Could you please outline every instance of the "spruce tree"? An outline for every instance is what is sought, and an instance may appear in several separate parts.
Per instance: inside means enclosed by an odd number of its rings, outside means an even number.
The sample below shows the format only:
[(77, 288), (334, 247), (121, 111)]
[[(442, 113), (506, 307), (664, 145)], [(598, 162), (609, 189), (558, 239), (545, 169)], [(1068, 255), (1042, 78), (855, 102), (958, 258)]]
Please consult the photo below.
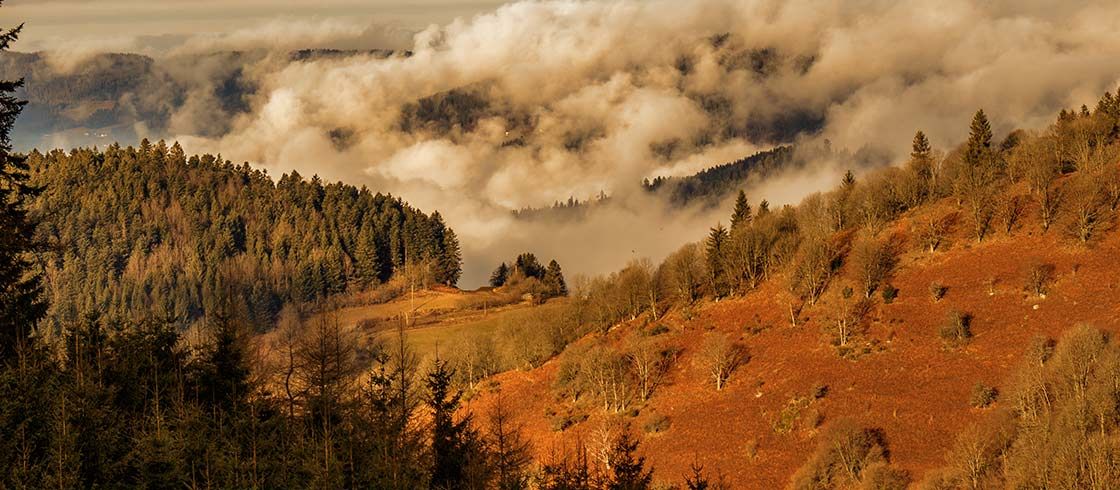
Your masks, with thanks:
[(924, 132), (919, 130), (915, 134), (912, 145), (911, 160), (927, 160), (931, 158), (932, 150), (930, 143)]
[(461, 266), (462, 257), (459, 242), (456, 235), (452, 229), (446, 228), (443, 234), (442, 253), (438, 260), (439, 272), (439, 281), (445, 285), (454, 287), (457, 283), (461, 276), (462, 271)]
[(504, 285), (508, 280), (510, 269), (504, 261), (492, 273), (489, 280), (489, 285), (496, 288)]
[(542, 281), (547, 290), (549, 297), (563, 296), (567, 296), (568, 292), (566, 284), (561, 267), (556, 260), (551, 260), (548, 265)]
[[(13, 154), (10, 138), (13, 127), (26, 102), (17, 99), (13, 93), (24, 85), (22, 80), (12, 81), (0, 81), (0, 364), (13, 358), (17, 350), (26, 345), (34, 327), (46, 312), (46, 306), (41, 297), (42, 286), (40, 273), (34, 270), (32, 254), (42, 249), (35, 236), (36, 221), (28, 215), (29, 201), (41, 191), (29, 184), (29, 169), (24, 156)], [(16, 28), (0, 32), (0, 52), (7, 51), (23, 29), (21, 25)]]
[(746, 226), (749, 225), (752, 219), (752, 211), (744, 191), (740, 190), (736, 199), (735, 205), (731, 219), (731, 231), (734, 232), (742, 226)]
[(718, 298), (727, 294), (728, 284), (725, 263), (725, 250), (729, 240), (729, 233), (721, 224), (717, 224), (717, 226), (711, 229), (706, 244), (706, 255), (709, 278), (713, 291)]
[(367, 222), (359, 234), (355, 254), (356, 275), (360, 286), (368, 288), (379, 283), (383, 266), (380, 256), (378, 254), (377, 245), (374, 238), (374, 232), (371, 226)]
[(636, 455), (636, 451), (639, 444), (638, 440), (631, 435), (628, 427), (618, 436), (611, 448), (610, 455), (611, 476), (605, 487), (609, 490), (643, 490), (651, 488), (652, 478), (652, 471), (644, 468), (645, 458)]
[(975, 113), (970, 126), (970, 135), (967, 143), (965, 155), (965, 163), (970, 166), (984, 165), (990, 154), (993, 135), (988, 119), (982, 108)]
[(446, 360), (437, 359), (428, 374), (427, 385), (428, 392), (426, 402), (431, 412), (431, 476), (430, 489), (447, 489), (470, 488), (467, 483), (472, 475), (468, 471), (484, 457), (477, 431), (472, 426), (472, 416), (468, 414), (455, 421), (456, 413), (459, 409), (462, 393), (454, 389), (452, 385), (455, 373)]

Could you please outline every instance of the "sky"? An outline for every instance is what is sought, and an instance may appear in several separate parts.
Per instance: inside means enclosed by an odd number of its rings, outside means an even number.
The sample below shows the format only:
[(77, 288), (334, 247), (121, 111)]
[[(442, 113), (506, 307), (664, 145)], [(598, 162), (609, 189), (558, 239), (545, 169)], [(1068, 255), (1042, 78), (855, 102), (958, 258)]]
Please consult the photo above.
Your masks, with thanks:
[(18, 47), (22, 51), (34, 51), (73, 47), (84, 42), (103, 50), (157, 53), (173, 49), (190, 37), (202, 34), (224, 34), (262, 23), (292, 20), (334, 21), (344, 23), (387, 26), (399, 34), (386, 39), (387, 48), (402, 48), (411, 46), (410, 33), (421, 30), (432, 24), (445, 24), (455, 19), (493, 10), (504, 2), (496, 0), (6, 0), (0, 14), (0, 22), (8, 24), (26, 21), (28, 25)]

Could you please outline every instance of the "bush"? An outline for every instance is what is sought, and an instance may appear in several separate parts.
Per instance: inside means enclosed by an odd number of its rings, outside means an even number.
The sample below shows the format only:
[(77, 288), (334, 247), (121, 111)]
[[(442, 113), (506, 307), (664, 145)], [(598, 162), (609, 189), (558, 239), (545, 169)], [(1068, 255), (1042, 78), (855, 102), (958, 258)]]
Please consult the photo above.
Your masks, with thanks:
[(970, 405), (975, 408), (986, 408), (996, 401), (998, 394), (998, 390), (994, 387), (986, 385), (982, 383), (976, 383), (973, 388), (970, 397)]
[(671, 424), (670, 420), (667, 416), (660, 414), (654, 414), (646, 423), (643, 428), (646, 433), (659, 433), (667, 431)]
[(954, 310), (949, 313), (945, 322), (940, 331), (940, 335), (942, 339), (955, 343), (966, 342), (972, 337), (971, 327), (972, 315), (967, 313)]
[(931, 296), (935, 302), (939, 301), (944, 297), (946, 293), (948, 288), (940, 283), (935, 281), (929, 285), (929, 289)]
[(646, 331), (646, 336), (655, 336), (664, 334), (670, 331), (669, 327), (663, 324), (659, 323)]
[(891, 304), (897, 297), (899, 289), (893, 286), (888, 284), (882, 288), (881, 294), (884, 304)]

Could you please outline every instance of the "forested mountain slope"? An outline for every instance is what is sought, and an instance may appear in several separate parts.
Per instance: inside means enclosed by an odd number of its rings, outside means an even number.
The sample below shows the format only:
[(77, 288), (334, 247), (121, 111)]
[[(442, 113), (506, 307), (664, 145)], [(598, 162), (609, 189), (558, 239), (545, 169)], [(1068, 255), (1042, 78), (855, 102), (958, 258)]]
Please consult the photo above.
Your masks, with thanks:
[(622, 321), (589, 334), (537, 369), (501, 373), (471, 408), (482, 413), (499, 406), (534, 439), (537, 456), (561, 476), (609, 469), (611, 443), (621, 434), (641, 433), (642, 452), (662, 482), (682, 482), (700, 467), (723, 475), (732, 488), (994, 488), (1115, 488), (1120, 482), (1118, 358), (1115, 336), (1120, 333), (1120, 233), (1116, 230), (1120, 208), (1120, 104), (1107, 93), (1095, 108), (1063, 113), (1043, 132), (1016, 131), (997, 143), (982, 110), (973, 117), (968, 142), (939, 154), (919, 131), (905, 165), (844, 179), (840, 187), (779, 210), (753, 209), (745, 196), (738, 201), (728, 229), (717, 224), (703, 242), (684, 247), (658, 266), (637, 262), (572, 296), (592, 309), (622, 311)]
[(53, 330), (95, 316), (119, 320), (134, 320), (155, 315), (184, 327), (215, 308), (221, 296), (243, 305), (246, 319), (259, 330), (270, 328), (283, 304), (313, 303), (328, 296), (378, 285), (410, 264), (423, 271), (430, 283), (456, 284), (461, 270), (457, 237), (436, 211), (429, 216), (398, 199), (340, 183), (323, 183), (317, 176), (307, 180), (295, 172), (274, 182), (264, 173), (208, 155), (186, 157), (178, 145), (150, 144), (145, 140), (139, 148), (112, 146), (103, 151), (85, 149), (30, 154), (32, 184), (47, 189), (33, 202), (32, 212), (43, 219), (38, 232), (49, 247), (45, 265), (51, 310), (46, 321)]

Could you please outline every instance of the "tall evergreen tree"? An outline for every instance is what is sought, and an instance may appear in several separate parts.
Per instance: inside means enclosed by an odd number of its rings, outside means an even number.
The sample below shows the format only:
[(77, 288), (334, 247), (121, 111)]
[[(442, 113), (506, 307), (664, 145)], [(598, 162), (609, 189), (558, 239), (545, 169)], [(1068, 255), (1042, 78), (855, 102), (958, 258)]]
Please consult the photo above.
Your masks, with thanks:
[(568, 291), (560, 264), (555, 260), (551, 260), (547, 267), (544, 275), (543, 284), (547, 290), (548, 295), (553, 297), (558, 296), (566, 296)]
[(992, 140), (993, 136), (990, 124), (986, 115), (982, 108), (975, 113), (970, 126), (970, 134), (967, 144), (965, 154), (965, 163), (970, 166), (985, 165), (990, 156)]
[(652, 480), (652, 471), (644, 468), (645, 458), (636, 455), (636, 451), (639, 444), (639, 440), (632, 435), (627, 427), (617, 438), (612, 445), (610, 453), (610, 459), (611, 474), (606, 486), (607, 490), (645, 490), (651, 488)]
[(484, 456), (477, 430), (472, 427), (472, 416), (468, 414), (456, 420), (462, 394), (453, 388), (454, 371), (446, 360), (437, 359), (429, 372), (426, 384), (428, 390), (426, 402), (431, 412), (432, 422), (431, 454), (432, 462), (430, 489), (446, 489), (475, 488), (470, 485), (477, 474), (473, 469), (479, 467)]
[(510, 272), (509, 268), (505, 262), (502, 262), (492, 273), (489, 280), (489, 285), (492, 287), (501, 287), (507, 282)]
[[(27, 208), (31, 200), (40, 190), (29, 185), (29, 169), (25, 157), (13, 154), (10, 137), (15, 122), (27, 102), (16, 99), (14, 92), (24, 85), (22, 80), (14, 81), (0, 81), (0, 363), (10, 360), (18, 348), (26, 344), (33, 328), (46, 312), (46, 306), (41, 297), (41, 275), (33, 269), (32, 254), (41, 249), (35, 238), (36, 221), (29, 216)], [(0, 32), (0, 52), (6, 52), (17, 39), (22, 28), (22, 24), (16, 28)]]
[(456, 235), (452, 229), (447, 228), (443, 235), (442, 252), (438, 260), (439, 274), (439, 281), (448, 286), (455, 286), (460, 278), (462, 272), (461, 265), (462, 261), (460, 245)]
[(740, 190), (736, 199), (735, 205), (731, 219), (731, 231), (734, 232), (742, 226), (748, 226), (752, 219), (752, 211), (744, 191)]
[(706, 244), (706, 258), (709, 277), (713, 292), (719, 297), (726, 295), (728, 291), (729, 283), (727, 276), (725, 255), (728, 242), (729, 242), (729, 233), (721, 224), (717, 224), (717, 226), (711, 229)]

